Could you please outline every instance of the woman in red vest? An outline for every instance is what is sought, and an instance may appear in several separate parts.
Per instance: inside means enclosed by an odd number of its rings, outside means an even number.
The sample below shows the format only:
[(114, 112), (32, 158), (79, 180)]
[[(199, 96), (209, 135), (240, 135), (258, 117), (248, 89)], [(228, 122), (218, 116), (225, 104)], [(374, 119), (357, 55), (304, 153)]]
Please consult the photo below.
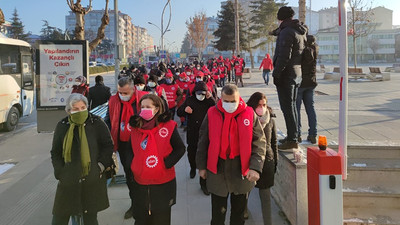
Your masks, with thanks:
[(244, 88), (242, 76), (243, 74), (243, 70), (242, 66), (239, 61), (236, 61), (235, 64), (234, 68), (235, 74), (235, 78), (236, 76), (235, 81), (236, 85), (237, 85), (239, 80), (240, 80), (242, 88), (243, 86)]
[(134, 156), (131, 167), (134, 176), (135, 184), (134, 192), (135, 200), (133, 204), (133, 209), (135, 221), (135, 225), (154, 225), (169, 225), (171, 222), (171, 206), (176, 203), (176, 182), (174, 165), (178, 162), (185, 152), (185, 147), (179, 135), (176, 122), (170, 119), (170, 116), (163, 103), (161, 98), (153, 94), (149, 94), (142, 97), (140, 101), (141, 109), (140, 114), (131, 117), (130, 124), (132, 128), (131, 137), (131, 144)]

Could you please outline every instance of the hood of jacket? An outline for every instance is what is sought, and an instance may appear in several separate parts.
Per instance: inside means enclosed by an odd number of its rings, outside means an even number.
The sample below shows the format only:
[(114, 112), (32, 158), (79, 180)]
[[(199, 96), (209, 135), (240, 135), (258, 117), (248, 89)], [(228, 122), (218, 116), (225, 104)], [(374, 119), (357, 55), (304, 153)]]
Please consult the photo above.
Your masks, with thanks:
[(270, 58), (270, 54), (268, 52), (265, 57), (265, 58), (269, 59)]
[(282, 22), (279, 27), (280, 30), (282, 30), (287, 27), (290, 27), (294, 29), (300, 33), (302, 35), (306, 34), (307, 33), (307, 29), (299, 20), (295, 19), (296, 20), (289, 19), (282, 21)]

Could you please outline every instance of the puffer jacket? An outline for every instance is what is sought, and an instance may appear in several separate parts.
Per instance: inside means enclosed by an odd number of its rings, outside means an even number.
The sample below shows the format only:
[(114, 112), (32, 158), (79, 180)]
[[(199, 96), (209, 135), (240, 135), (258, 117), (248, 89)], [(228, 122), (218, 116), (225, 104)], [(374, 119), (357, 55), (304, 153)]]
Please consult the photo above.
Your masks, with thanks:
[(273, 60), (274, 70), (272, 75), (274, 79), (274, 84), (277, 86), (282, 86), (286, 84), (295, 84), (299, 85), (301, 82), (302, 73), (301, 72), (302, 52), (305, 47), (306, 37), (307, 28), (298, 21), (300, 20), (295, 20), (287, 19), (282, 22), (278, 30), (273, 34), (277, 35), (276, 47), (274, 56)]

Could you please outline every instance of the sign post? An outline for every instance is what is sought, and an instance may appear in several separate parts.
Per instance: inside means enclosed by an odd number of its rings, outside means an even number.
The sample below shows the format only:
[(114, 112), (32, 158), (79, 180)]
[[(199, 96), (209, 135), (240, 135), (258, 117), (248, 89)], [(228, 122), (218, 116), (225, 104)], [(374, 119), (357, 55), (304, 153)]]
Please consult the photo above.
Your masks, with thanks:
[(37, 99), (37, 126), (38, 132), (49, 132), (53, 131), (58, 121), (67, 115), (65, 111), (64, 111), (67, 98), (69, 97), (71, 93), (76, 80), (86, 80), (87, 84), (89, 82), (88, 57), (88, 41), (81, 41), (75, 40), (73, 41), (42, 41), (38, 42), (38, 48), (36, 51), (37, 66), (36, 64), (36, 73), (39, 77), (36, 79), (37, 83), (36, 87)]

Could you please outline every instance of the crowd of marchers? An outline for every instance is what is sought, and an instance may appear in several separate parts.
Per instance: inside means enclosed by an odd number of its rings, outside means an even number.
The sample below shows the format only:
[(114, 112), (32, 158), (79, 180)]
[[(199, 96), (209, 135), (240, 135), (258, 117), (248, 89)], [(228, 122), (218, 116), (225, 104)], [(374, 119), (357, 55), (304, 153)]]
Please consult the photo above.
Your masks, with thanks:
[[(171, 224), (171, 207), (176, 204), (177, 186), (175, 166), (186, 152), (190, 166), (189, 177), (194, 180), (198, 171), (200, 188), (204, 194), (211, 197), (211, 225), (221, 225), (225, 223), (228, 196), (231, 202), (230, 225), (243, 224), (248, 217), (247, 203), (250, 191), (255, 187), (259, 189), (264, 224), (272, 224), (270, 188), (274, 185), (274, 178), (278, 163), (278, 149), (285, 151), (297, 147), (301, 141), (300, 106), (304, 101), (309, 123), (307, 140), (314, 144), (317, 132), (314, 105), (315, 73), (317, 50), (314, 37), (307, 34), (307, 27), (293, 18), (294, 12), (291, 7), (282, 7), (278, 12), (279, 27), (270, 33), (277, 36), (276, 51), (271, 59), (268, 53), (261, 64), (264, 81), (268, 86), (271, 72), (277, 90), (279, 102), (286, 123), (287, 135), (278, 146), (274, 112), (268, 105), (267, 96), (260, 92), (254, 92), (246, 102), (241, 98), (238, 83), (243, 87), (244, 60), (239, 55), (228, 58), (219, 57), (203, 61), (194, 60), (190, 63), (160, 63), (156, 66), (148, 69), (144, 66), (125, 68), (119, 74), (117, 93), (113, 96), (104, 84), (102, 76), (95, 76), (96, 85), (89, 89), (84, 78), (75, 81), (72, 93), (66, 102), (65, 110), (68, 115), (57, 124), (54, 135), (51, 154), (55, 177), (59, 182), (57, 188), (53, 210), (53, 225), (66, 225), (71, 219), (73, 224), (98, 225), (97, 213), (109, 207), (106, 173), (114, 168), (113, 154), (118, 153), (125, 174), (131, 205), (124, 215), (125, 220), (134, 217), (135, 225), (153, 224), (158, 225)], [(107, 102), (108, 106), (107, 114), (103, 119), (88, 111)], [(186, 134), (186, 146), (180, 137), (179, 129)], [(221, 87), (219, 94), (217, 87)]]

